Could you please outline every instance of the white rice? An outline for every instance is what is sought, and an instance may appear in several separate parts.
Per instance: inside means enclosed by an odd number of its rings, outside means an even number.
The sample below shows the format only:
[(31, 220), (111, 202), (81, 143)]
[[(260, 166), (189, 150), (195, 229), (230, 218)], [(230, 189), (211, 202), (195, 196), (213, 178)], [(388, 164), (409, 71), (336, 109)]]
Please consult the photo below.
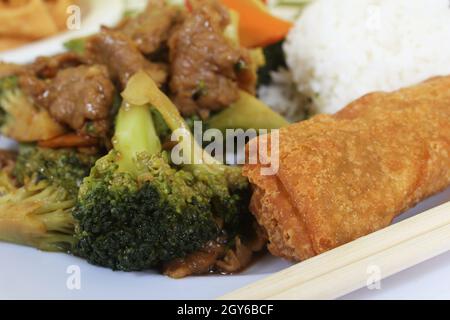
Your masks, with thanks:
[(367, 93), (375, 91), (390, 91), (417, 83), (433, 76), (450, 74), (450, 0), (316, 0), (304, 10), (289, 35), (284, 47), (288, 63), (299, 92), (311, 98), (316, 112), (325, 113), (333, 113), (339, 110), (355, 99)]

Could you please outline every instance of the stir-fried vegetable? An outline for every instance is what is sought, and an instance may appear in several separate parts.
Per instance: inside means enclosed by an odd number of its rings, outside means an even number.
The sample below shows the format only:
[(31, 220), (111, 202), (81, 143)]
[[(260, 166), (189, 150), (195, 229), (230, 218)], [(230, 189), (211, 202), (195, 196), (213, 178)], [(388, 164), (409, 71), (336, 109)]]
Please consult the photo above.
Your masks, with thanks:
[(240, 43), (247, 48), (263, 47), (277, 42), (285, 38), (292, 26), (292, 23), (278, 18), (272, 15), (267, 11), (262, 8), (262, 6), (255, 1), (229, 0), (221, 0), (227, 7), (239, 13), (241, 17), (246, 17), (240, 19), (239, 31)]
[(250, 129), (277, 129), (285, 126), (289, 124), (284, 118), (272, 110), (262, 102), (250, 94), (240, 91), (240, 99), (228, 108), (217, 115), (209, 119), (207, 123), (209, 127), (221, 130), (240, 128), (245, 130)]

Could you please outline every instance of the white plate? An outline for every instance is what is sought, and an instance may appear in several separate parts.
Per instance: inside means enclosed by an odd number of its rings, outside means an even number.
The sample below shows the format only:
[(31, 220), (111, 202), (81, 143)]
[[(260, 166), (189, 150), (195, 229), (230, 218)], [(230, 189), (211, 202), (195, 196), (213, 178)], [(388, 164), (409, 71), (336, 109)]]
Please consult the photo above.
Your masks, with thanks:
[[(132, 273), (115, 272), (90, 265), (81, 259), (63, 254), (56, 254), (40, 252), (34, 249), (4, 243), (0, 243), (0, 299), (206, 299), (215, 298), (290, 266), (289, 262), (268, 255), (257, 261), (243, 273), (231, 276), (209, 276), (193, 277), (181, 280), (173, 280), (154, 272)], [(399, 298), (435, 298), (450, 299), (450, 253), (424, 263), (383, 281), (381, 291), (360, 290), (344, 298), (350, 299)], [(83, 30), (62, 35), (12, 51), (0, 54), (0, 59), (16, 62), (29, 62), (36, 56), (52, 54), (62, 50), (62, 43), (70, 38), (95, 32), (101, 24), (112, 24), (119, 19), (122, 13), (121, 1), (98, 0), (88, 2), (94, 4), (83, 22)], [(402, 216), (399, 221), (450, 200), (450, 189), (425, 201), (415, 208)], [(80, 271), (80, 290), (74, 289), (70, 273)], [(12, 142), (0, 137), (0, 148), (9, 148), (15, 146)], [(104, 10), (106, 2), (108, 10)]]
[(16, 63), (24, 63), (32, 61), (36, 57), (42, 55), (49, 55), (57, 53), (63, 50), (63, 43), (71, 39), (88, 35), (97, 31), (101, 25), (111, 26), (118, 22), (123, 15), (125, 7), (122, 0), (80, 0), (81, 18), (81, 29), (67, 32), (26, 45), (13, 50), (0, 52), (0, 61), (4, 61)]
[[(174, 280), (153, 272), (131, 273), (116, 272), (93, 266), (78, 258), (62, 254), (40, 252), (34, 249), (4, 243), (0, 243), (0, 299), (212, 299), (253, 282), (292, 265), (286, 261), (268, 255), (258, 260), (247, 270), (241, 274), (229, 276), (220, 276), (216, 275), (191, 277), (183, 280)], [(343, 298), (348, 299), (364, 299), (427, 298), (450, 299), (450, 254), (446, 254), (382, 281), (380, 291), (361, 290)], [(427, 200), (401, 217), (401, 220), (450, 200), (450, 189)], [(80, 290), (74, 289), (71, 274), (72, 270), (80, 271)]]

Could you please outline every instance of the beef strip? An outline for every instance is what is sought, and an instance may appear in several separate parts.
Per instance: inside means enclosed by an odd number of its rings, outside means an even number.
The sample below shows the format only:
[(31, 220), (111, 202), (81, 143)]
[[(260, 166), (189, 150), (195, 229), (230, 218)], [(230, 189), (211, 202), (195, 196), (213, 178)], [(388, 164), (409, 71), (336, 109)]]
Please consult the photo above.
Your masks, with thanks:
[(205, 274), (211, 272), (217, 260), (222, 256), (223, 256), (226, 250), (225, 245), (214, 241), (210, 241), (202, 249), (190, 254), (183, 258), (173, 260), (167, 263), (163, 266), (164, 274), (175, 279), (180, 279), (188, 276)]
[[(63, 53), (57, 55), (45, 57), (47, 56), (38, 57), (34, 62), (27, 65), (25, 65), (21, 71), (16, 73), (19, 78), (20, 87), (30, 97), (34, 98), (35, 102), (41, 105), (43, 104), (42, 98), (44, 97), (50, 80), (56, 76), (61, 69), (72, 68), (82, 64), (81, 58), (77, 55), (72, 53)], [(43, 81), (47, 79), (48, 81)]]
[(38, 78), (34, 73), (27, 69), (27, 71), (19, 75), (19, 85), (23, 92), (28, 96), (32, 98), (37, 105), (42, 105), (42, 100), (45, 95), (47, 89), (48, 81)]
[(115, 30), (119, 31), (131, 38), (143, 54), (147, 55), (154, 54), (166, 46), (173, 27), (183, 20), (183, 13), (177, 6), (169, 6), (162, 0), (150, 0), (144, 12), (135, 17), (125, 19)]
[(38, 57), (34, 62), (27, 66), (28, 70), (39, 78), (52, 78), (56, 76), (58, 72), (62, 69), (74, 67), (81, 65), (83, 63), (82, 59), (79, 55), (69, 52), (64, 53), (48, 57)]
[[(230, 22), (229, 12), (216, 1), (192, 1), (193, 11), (185, 20), (183, 24), (174, 32), (169, 41), (171, 69), (170, 89), (175, 103), (185, 117), (198, 114), (204, 118), (208, 116), (210, 111), (219, 111), (239, 99), (240, 78), (240, 73), (252, 63), (248, 53), (234, 44), (224, 36), (224, 29)], [(254, 90), (255, 83), (242, 86), (250, 92)]]
[(213, 271), (228, 274), (238, 272), (249, 266), (256, 253), (261, 252), (267, 244), (267, 237), (262, 229), (255, 221), (252, 226), (251, 230), (247, 230), (246, 237), (236, 237), (234, 240), (234, 245), (230, 247), (225, 237), (220, 238), (215, 241), (208, 242), (203, 248), (184, 257), (170, 261), (163, 266), (164, 274), (177, 279), (186, 277), (192, 275), (196, 275), (205, 274)]
[(88, 66), (83, 65), (81, 66), (68, 68), (60, 70), (53, 79), (42, 80), (30, 74), (24, 75), (20, 77), (20, 84), (22, 89), (28, 94), (33, 97), (37, 104), (46, 108), (52, 117), (59, 122), (68, 126), (80, 133), (102, 137), (108, 133), (109, 127), (109, 119), (114, 97), (114, 86), (109, 77), (108, 71), (105, 66), (97, 65)]
[(8, 167), (10, 167), (14, 165), (17, 154), (15, 152), (7, 150), (0, 150), (0, 170), (2, 170)]
[(131, 39), (122, 33), (104, 28), (101, 32), (90, 38), (86, 46), (88, 59), (92, 62), (106, 65), (113, 79), (119, 82), (122, 88), (125, 88), (127, 82), (133, 74), (141, 70), (146, 71), (152, 78), (155, 82), (161, 85), (166, 81), (167, 75), (166, 67), (161, 64), (156, 64), (149, 61), (143, 56)]

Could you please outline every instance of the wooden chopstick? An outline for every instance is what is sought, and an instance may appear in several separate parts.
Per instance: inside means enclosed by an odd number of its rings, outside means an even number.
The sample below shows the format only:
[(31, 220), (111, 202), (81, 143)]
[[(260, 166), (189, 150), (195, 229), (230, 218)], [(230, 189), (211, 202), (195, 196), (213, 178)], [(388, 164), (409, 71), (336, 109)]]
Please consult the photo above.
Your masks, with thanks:
[(450, 250), (450, 202), (422, 213), (416, 216), (313, 258), (303, 262), (262, 280), (222, 297), (221, 299), (333, 299), (365, 286), (369, 277), (368, 267), (373, 266), (380, 268), (382, 278), (386, 277)]

